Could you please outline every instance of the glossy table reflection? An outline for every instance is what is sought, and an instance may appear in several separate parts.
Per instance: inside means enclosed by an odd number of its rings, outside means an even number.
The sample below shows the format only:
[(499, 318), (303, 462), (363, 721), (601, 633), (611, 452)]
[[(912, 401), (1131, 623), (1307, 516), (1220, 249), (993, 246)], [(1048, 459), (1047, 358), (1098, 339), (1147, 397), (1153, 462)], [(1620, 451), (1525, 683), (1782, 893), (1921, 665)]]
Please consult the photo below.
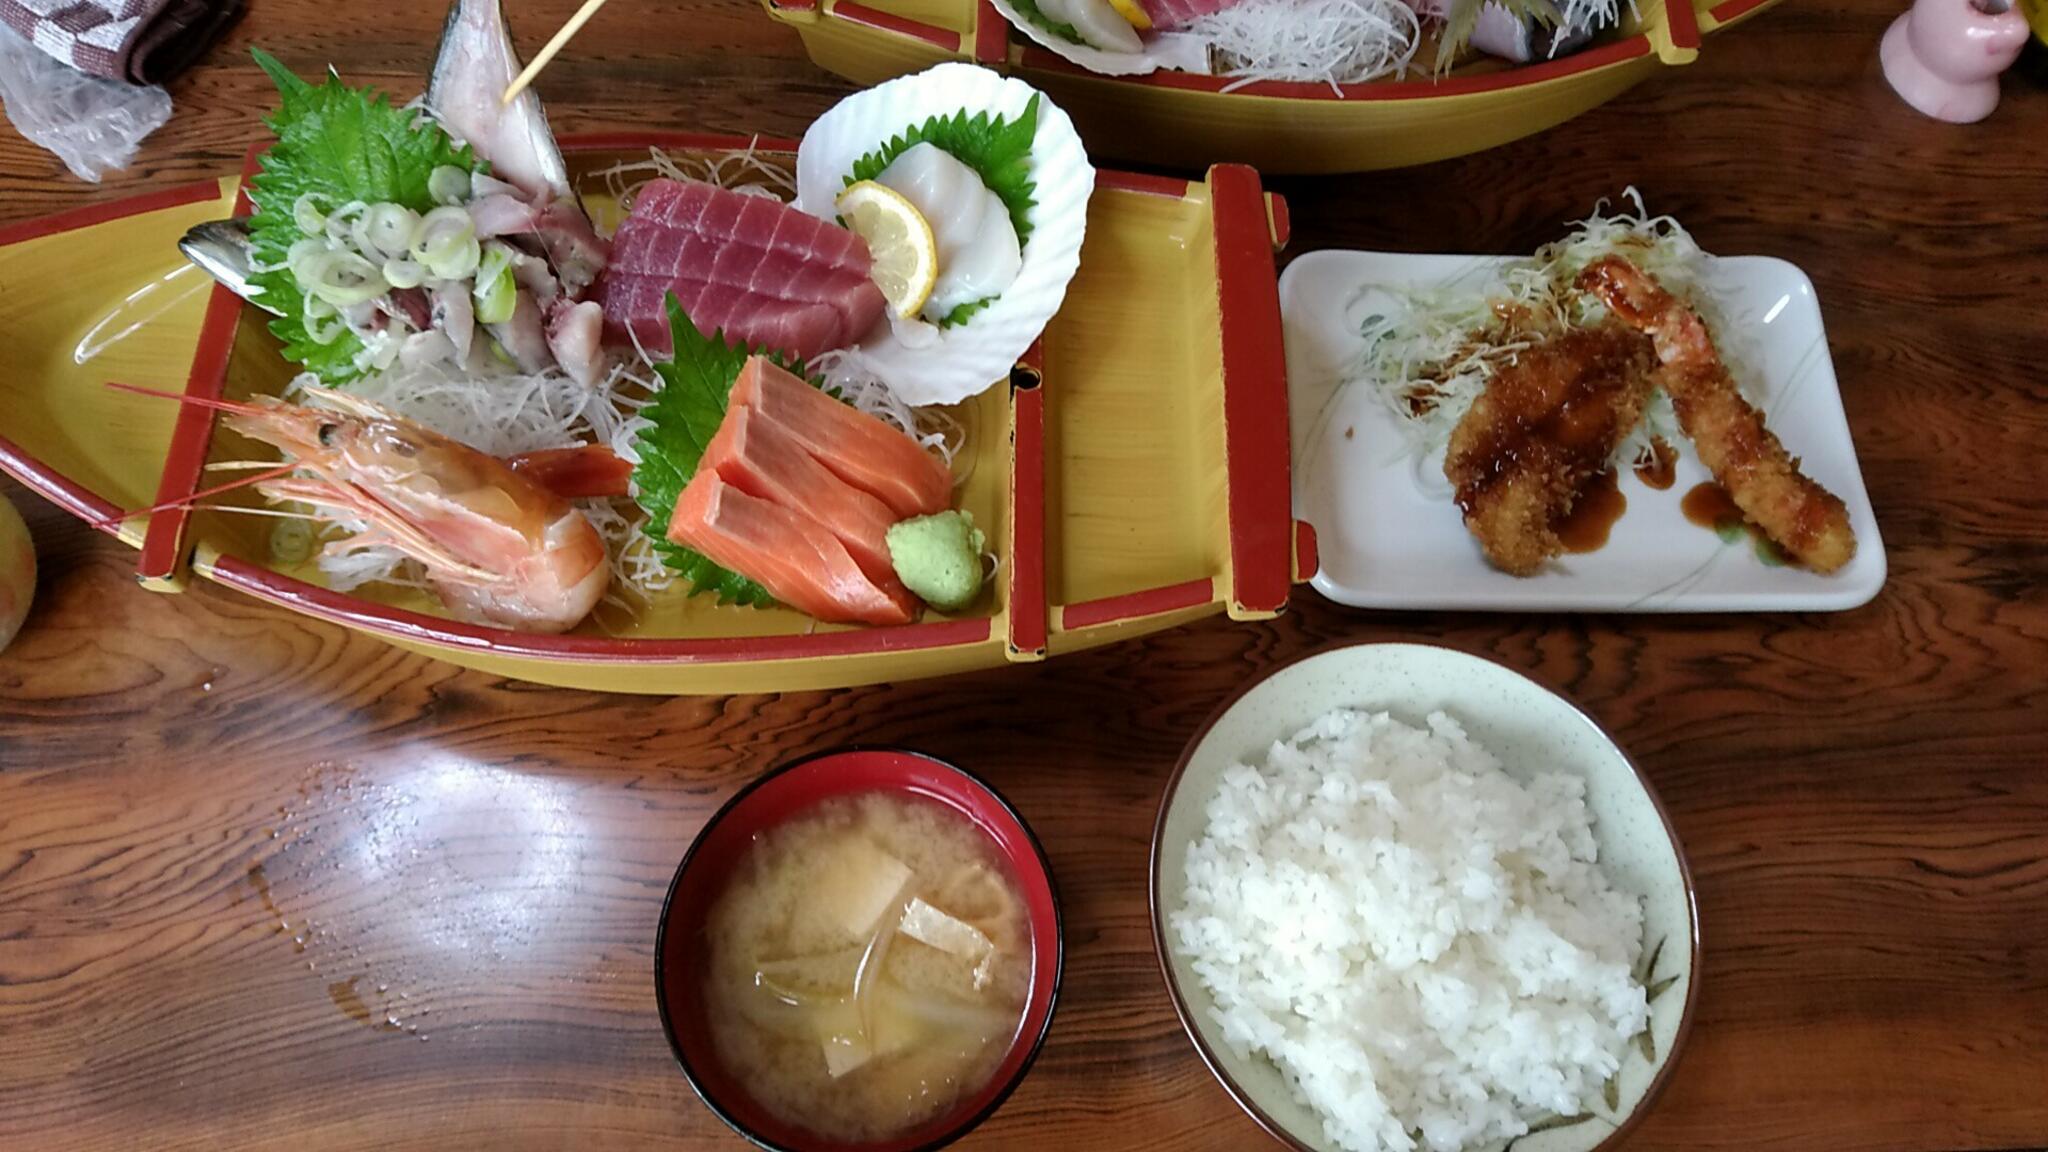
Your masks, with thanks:
[[(1202, 624), (1146, 642), (948, 681), (805, 695), (660, 701), (542, 690), (465, 673), (205, 587), (169, 598), (133, 586), (133, 555), (20, 492), (45, 566), (37, 614), (0, 663), (0, 1149), (740, 1149), (675, 1073), (653, 1013), (653, 928), (671, 871), (702, 820), (744, 782), (788, 757), (849, 741), (902, 742), (976, 767), (1014, 799), (1043, 838), (1065, 897), (1070, 967), (1050, 1045), (1019, 1093), (962, 1148), (1260, 1149), (1264, 1140), (1206, 1075), (1174, 1021), (1151, 953), (1144, 900), (1146, 843), (1163, 777), (1202, 718), (1246, 676), (1333, 639), (1432, 638), (1484, 652), (1566, 689), (1613, 730), (1662, 791), (1699, 874), (1706, 951), (1700, 1017), (1671, 1088), (1629, 1146), (1640, 1149), (1958, 1149), (2048, 1145), (2048, 517), (2038, 486), (2048, 412), (2040, 339), (2048, 254), (2048, 96), (2012, 82), (1996, 116), (1968, 130), (1925, 122), (1894, 99), (1876, 70), (1876, 41), (1897, 4), (1831, 0), (1787, 6), (1715, 42), (1702, 60), (1548, 135), (1480, 157), (1407, 172), (1277, 184), (1292, 201), (1296, 249), (1346, 244), (1423, 251), (1524, 252), (1628, 181), (1717, 250), (1783, 255), (1817, 280), (1852, 424), (1891, 558), (1891, 584), (1871, 607), (1837, 616), (1626, 618), (1344, 613), (1303, 592), (1294, 612), (1269, 625)], [(642, 125), (795, 134), (844, 90), (748, 1), (637, 0), (607, 8), (542, 80), (563, 131)], [(245, 49), (258, 41), (304, 72), (330, 60), (351, 78), (416, 92), (440, 19), (433, 6), (348, 7), (265, 0), (205, 67), (172, 88), (180, 110), (127, 175), (91, 189), (0, 129), (0, 222), (234, 169), (269, 96)], [(534, 0), (514, 12), (529, 51), (573, 9), (570, 0)]]

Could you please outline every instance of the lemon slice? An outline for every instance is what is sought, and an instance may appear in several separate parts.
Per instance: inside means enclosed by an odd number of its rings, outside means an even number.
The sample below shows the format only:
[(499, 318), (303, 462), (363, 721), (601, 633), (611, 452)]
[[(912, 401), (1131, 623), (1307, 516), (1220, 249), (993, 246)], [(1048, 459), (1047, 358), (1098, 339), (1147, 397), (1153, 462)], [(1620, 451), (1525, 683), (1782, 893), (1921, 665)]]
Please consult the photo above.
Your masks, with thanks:
[(1112, 8), (1137, 30), (1143, 31), (1152, 29), (1152, 22), (1137, 0), (1107, 0)]
[(938, 278), (937, 244), (932, 229), (917, 207), (899, 192), (877, 182), (864, 180), (847, 187), (835, 200), (838, 214), (851, 230), (866, 240), (873, 262), (869, 273), (898, 317), (915, 317), (927, 303)]

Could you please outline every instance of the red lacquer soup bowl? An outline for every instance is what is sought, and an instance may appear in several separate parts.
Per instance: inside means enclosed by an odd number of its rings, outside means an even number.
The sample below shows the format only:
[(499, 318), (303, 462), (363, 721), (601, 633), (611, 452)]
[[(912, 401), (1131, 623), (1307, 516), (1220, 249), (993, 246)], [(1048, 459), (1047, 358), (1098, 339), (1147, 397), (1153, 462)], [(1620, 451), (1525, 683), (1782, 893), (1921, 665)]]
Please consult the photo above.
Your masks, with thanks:
[[(1042, 848), (1014, 808), (989, 785), (962, 769), (918, 753), (889, 748), (856, 748), (819, 754), (778, 768), (743, 789), (711, 818), (683, 858), (667, 896), (655, 947), (656, 989), (662, 1024), (683, 1072), (704, 1103), (742, 1137), (772, 1152), (928, 1152), (954, 1142), (996, 1111), (1026, 1074), (1049, 1030), (1061, 979), (1063, 946), (1058, 898)], [(887, 1140), (856, 1145), (832, 1140), (782, 1121), (758, 1104), (718, 1060), (707, 1019), (703, 973), (709, 944), (702, 926), (756, 836), (831, 799), (878, 792), (922, 798), (961, 813), (986, 835), (1009, 870), (1026, 909), (1031, 947), (1031, 979), (1020, 1025), (1007, 1053), (985, 1085), (933, 1120)]]

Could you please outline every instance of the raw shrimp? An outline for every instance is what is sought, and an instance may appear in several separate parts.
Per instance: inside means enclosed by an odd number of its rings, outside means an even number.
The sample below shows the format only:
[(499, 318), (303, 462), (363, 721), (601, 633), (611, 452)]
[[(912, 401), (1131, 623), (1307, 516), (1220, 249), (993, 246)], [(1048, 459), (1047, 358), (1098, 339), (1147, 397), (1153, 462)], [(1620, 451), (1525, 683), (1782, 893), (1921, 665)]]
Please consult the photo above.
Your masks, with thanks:
[(1671, 399), (1683, 432), (1692, 440), (1702, 460), (1744, 515), (1796, 560), (1818, 573), (1833, 572), (1853, 558), (1856, 542), (1843, 501), (1804, 474), (1765, 424), (1763, 414), (1744, 399), (1717, 352), (1705, 322), (1690, 308), (1629, 261), (1611, 254), (1586, 267), (1578, 278), (1578, 287), (1597, 296), (1620, 321), (1651, 335), (1661, 364), (1655, 379)]
[(360, 397), (316, 386), (303, 389), (311, 404), (298, 406), (262, 396), (250, 403), (199, 400), (115, 384), (118, 388), (206, 405), (226, 413), (225, 427), (280, 449), (287, 461), (260, 475), (172, 503), (179, 504), (250, 482), (269, 499), (311, 504), (323, 518), (365, 525), (359, 533), (327, 545), (337, 553), (388, 546), (423, 564), (428, 580), (448, 605), (469, 618), (528, 632), (557, 633), (571, 629), (592, 611), (609, 586), (610, 570), (603, 541), (588, 519), (565, 498), (504, 462), (398, 416)]

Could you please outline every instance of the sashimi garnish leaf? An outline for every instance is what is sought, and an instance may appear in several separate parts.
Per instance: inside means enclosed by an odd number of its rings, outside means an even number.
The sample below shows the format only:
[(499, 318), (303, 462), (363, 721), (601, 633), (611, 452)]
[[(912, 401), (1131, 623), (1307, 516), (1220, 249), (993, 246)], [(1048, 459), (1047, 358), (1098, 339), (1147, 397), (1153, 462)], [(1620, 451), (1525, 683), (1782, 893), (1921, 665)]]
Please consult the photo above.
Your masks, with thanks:
[(639, 432), (635, 442), (640, 459), (633, 476), (636, 500), (649, 516), (643, 528), (658, 555), (688, 583), (691, 593), (712, 593), (720, 603), (770, 607), (777, 601), (758, 583), (668, 539), (669, 520), (683, 490), (696, 473), (704, 452), (726, 417), (730, 393), (749, 358), (762, 354), (782, 367), (817, 384), (783, 355), (727, 339), (722, 330), (706, 337), (691, 321), (672, 292), (665, 299), (674, 350), (669, 360), (651, 365), (663, 387), (640, 413), (651, 424)]
[(988, 296), (957, 305), (937, 323), (940, 328), (949, 328), (964, 324), (995, 302), (997, 296)]
[(1035, 185), (1029, 155), (1036, 130), (1040, 97), (1034, 94), (1022, 114), (1014, 121), (982, 111), (970, 116), (964, 109), (947, 116), (935, 116), (908, 129), (858, 160), (844, 183), (875, 179), (901, 154), (919, 143), (932, 143), (973, 169), (1007, 207), (1021, 248), (1032, 231), (1031, 211), (1035, 206)]
[(254, 59), (279, 87), (281, 105), (266, 121), (278, 139), (261, 157), (261, 168), (252, 181), (251, 198), (258, 210), (250, 223), (257, 272), (250, 279), (263, 292), (264, 302), (282, 312), (268, 327), (284, 344), (283, 354), (333, 385), (359, 376), (360, 338), (346, 329), (325, 345), (313, 340), (304, 323), (304, 292), (285, 264), (288, 247), (303, 236), (294, 218), (294, 205), (306, 193), (322, 197), (329, 211), (352, 201), (399, 203), (423, 214), (436, 206), (428, 186), (432, 171), (444, 165), (475, 171), (485, 167), (472, 151), (416, 110), (394, 107), (385, 93), (346, 85), (331, 71), (319, 86), (306, 82), (265, 51), (255, 49)]
[(1028, 22), (1070, 43), (1087, 46), (1087, 41), (1072, 25), (1057, 21), (1046, 15), (1033, 0), (1012, 0), (1012, 6), (1018, 14)]

